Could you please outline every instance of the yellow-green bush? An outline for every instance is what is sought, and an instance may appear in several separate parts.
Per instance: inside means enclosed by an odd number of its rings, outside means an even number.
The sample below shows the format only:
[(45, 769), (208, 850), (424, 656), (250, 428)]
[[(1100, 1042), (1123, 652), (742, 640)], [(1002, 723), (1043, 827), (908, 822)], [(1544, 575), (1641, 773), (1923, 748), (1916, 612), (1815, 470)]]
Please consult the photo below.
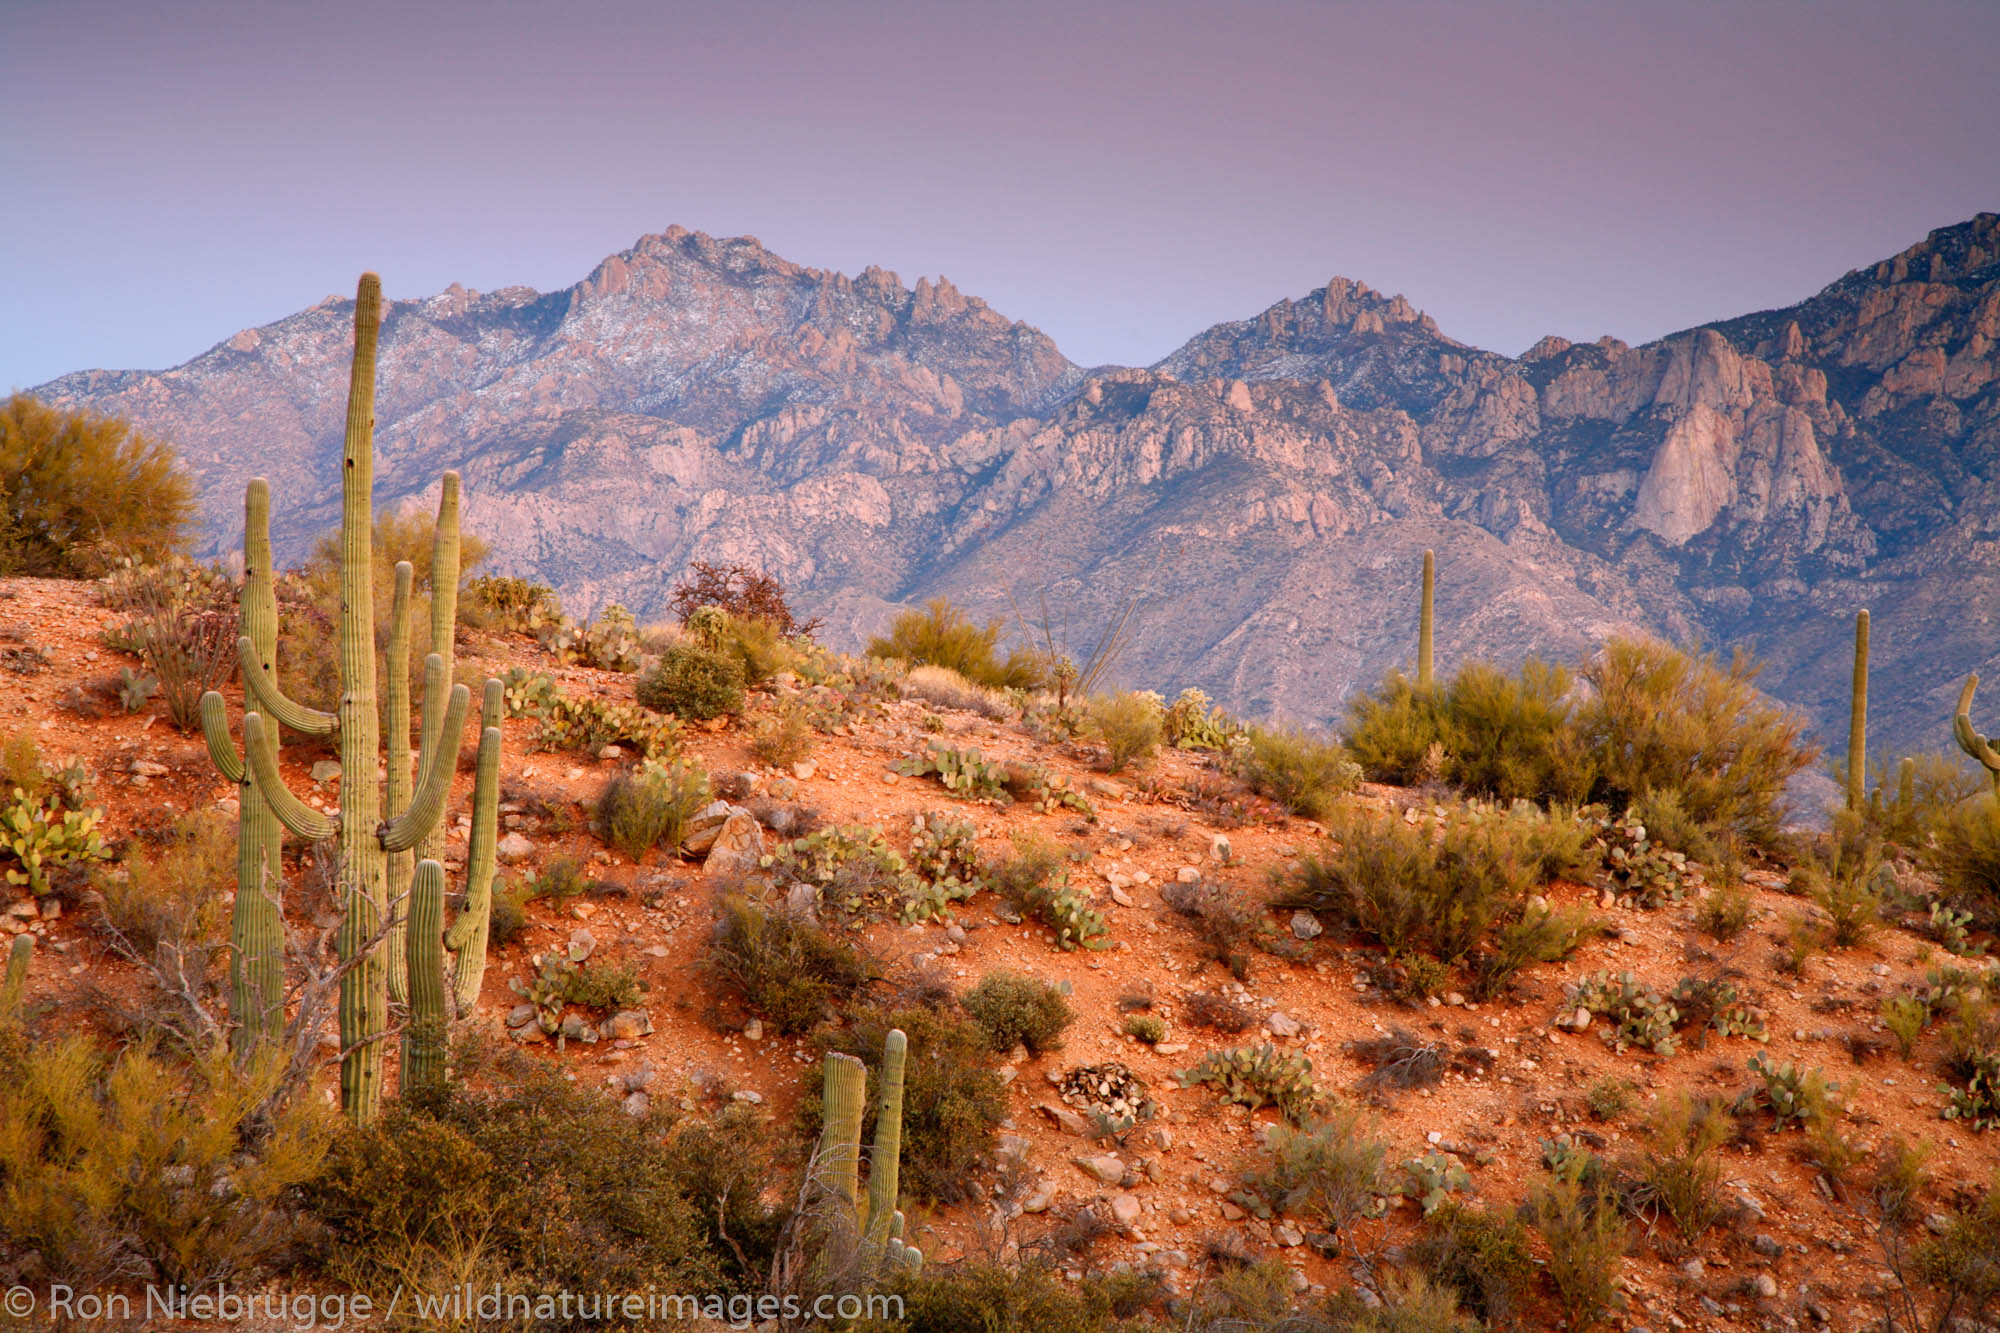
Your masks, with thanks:
[(106, 572), (122, 556), (154, 561), (183, 548), (195, 515), (194, 488), (169, 446), (140, 434), (126, 421), (82, 411), (59, 411), (17, 392), (0, 405), (0, 573), (93, 578)]
[(1005, 623), (997, 617), (981, 627), (962, 610), (943, 597), (933, 599), (922, 608), (906, 610), (895, 618), (887, 635), (872, 640), (866, 650), (867, 656), (947, 667), (975, 683), (992, 688), (1039, 688), (1047, 682), (1047, 665), (1040, 654), (1015, 648), (1003, 657), (998, 647)]
[(1235, 767), (1250, 787), (1295, 813), (1324, 821), (1336, 810), (1339, 796), (1356, 788), (1361, 771), (1338, 744), (1320, 740), (1299, 732), (1252, 726), (1240, 737), (1232, 756)]
[(238, 1070), (227, 1051), (218, 1047), (182, 1063), (141, 1044), (109, 1057), (81, 1036), (29, 1045), (0, 1045), (0, 1260), (43, 1279), (87, 1287), (133, 1276), (200, 1288), (256, 1277), (295, 1237), (289, 1193), (317, 1175), (335, 1129), (329, 1112), (314, 1099), (300, 1096), (269, 1110), (279, 1077), (275, 1069)]
[(1086, 715), (1090, 731), (1107, 746), (1107, 768), (1115, 774), (1133, 763), (1148, 761), (1161, 745), (1163, 737), (1163, 713), (1158, 697), (1129, 691), (1094, 696), (1088, 701)]

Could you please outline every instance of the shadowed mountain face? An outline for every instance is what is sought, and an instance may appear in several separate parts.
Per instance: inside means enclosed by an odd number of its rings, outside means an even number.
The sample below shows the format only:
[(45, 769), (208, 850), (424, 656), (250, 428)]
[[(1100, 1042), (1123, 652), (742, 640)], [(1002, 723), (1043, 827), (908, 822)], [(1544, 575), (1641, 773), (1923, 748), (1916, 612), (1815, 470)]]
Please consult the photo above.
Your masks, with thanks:
[[(1875, 735), (1887, 748), (1940, 748), (1958, 679), (1999, 660), (2000, 214), (1980, 214), (1791, 307), (1701, 326), (1641, 347), (1547, 339), (1516, 360), (1455, 343), (1405, 302), (1343, 279), (1242, 322), (1206, 330), (1152, 369), (1078, 369), (1045, 336), (939, 281), (910, 288), (878, 268), (852, 278), (788, 264), (746, 237), (723, 241), (676, 228), (647, 238), (562, 293), (450, 291), (391, 307), (384, 330), (378, 411), (379, 502), (417, 499), (445, 467), (465, 474), (469, 525), (493, 543), (496, 568), (552, 582), (575, 611), (619, 600), (647, 618), (690, 558), (750, 561), (773, 571), (848, 644), (884, 624), (893, 604), (944, 592), (987, 613), (1042, 605), (1082, 643), (1136, 597), (1124, 679), (1164, 690), (1198, 684), (1239, 712), (1329, 721), (1346, 695), (1412, 655), (1419, 552), (1439, 551), (1439, 658), (1571, 656), (1615, 628), (1754, 647), (1768, 662), (1766, 688), (1808, 710), (1831, 736), (1844, 718), (1852, 611), (1873, 609)], [(304, 313), (236, 336), (171, 372), (79, 372), (35, 391), (52, 402), (124, 415), (177, 445), (201, 481), (207, 552), (234, 549), (244, 480), (270, 477), (282, 550), (295, 558), (333, 521), (351, 309), (332, 297)]]

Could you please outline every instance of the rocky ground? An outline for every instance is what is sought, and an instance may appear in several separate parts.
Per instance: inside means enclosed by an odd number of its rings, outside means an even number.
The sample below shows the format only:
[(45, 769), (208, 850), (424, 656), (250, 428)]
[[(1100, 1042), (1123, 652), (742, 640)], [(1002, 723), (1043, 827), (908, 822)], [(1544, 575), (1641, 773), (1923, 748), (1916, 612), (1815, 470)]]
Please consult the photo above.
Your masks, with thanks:
[[(1404, 1200), (1358, 1230), (1347, 1254), (1324, 1255), (1292, 1225), (1250, 1217), (1227, 1197), (1277, 1113), (1223, 1106), (1212, 1087), (1181, 1088), (1174, 1076), (1212, 1050), (1261, 1039), (1309, 1056), (1319, 1086), (1363, 1104), (1395, 1161), (1441, 1151), (1466, 1167), (1477, 1200), (1511, 1204), (1542, 1171), (1543, 1140), (1574, 1133), (1614, 1154), (1630, 1146), (1649, 1104), (1679, 1087), (1733, 1095), (1751, 1086), (1750, 1055), (1825, 1069), (1846, 1108), (1845, 1132), (1871, 1146), (1897, 1136), (1936, 1144), (1934, 1209), (1987, 1183), (2000, 1163), (2000, 1135), (1972, 1133), (1941, 1119), (1933, 1032), (1907, 1062), (1882, 1040), (1877, 1004), (1950, 959), (1917, 935), (1885, 925), (1859, 947), (1816, 955), (1793, 977), (1774, 966), (1788, 920), (1806, 908), (1777, 866), (1751, 870), (1758, 918), (1727, 946), (1697, 929), (1694, 900), (1647, 911), (1601, 902), (1597, 885), (1558, 884), (1554, 899), (1592, 903), (1608, 927), (1565, 964), (1530, 968), (1501, 1002), (1399, 1002), (1373, 984), (1369, 955), (1302, 918), (1273, 921), (1302, 945), (1297, 961), (1259, 954), (1242, 984), (1207, 958), (1161, 891), (1177, 881), (1212, 880), (1251, 896), (1318, 844), (1321, 829), (1234, 788), (1247, 819), (1186, 807), (1190, 782), (1232, 787), (1200, 753), (1166, 753), (1138, 773), (1104, 775), (1090, 746), (1043, 746), (1018, 725), (905, 699), (850, 718), (797, 766), (774, 772), (752, 760), (743, 722), (689, 730), (689, 748), (737, 798), (811, 809), (823, 825), (868, 823), (905, 848), (918, 815), (944, 810), (976, 821), (982, 850), (997, 855), (1025, 827), (1089, 855), (1074, 877), (1110, 921), (1111, 949), (1063, 953), (1040, 926), (1009, 921), (990, 893), (962, 905), (953, 924), (875, 925), (865, 935), (893, 973), (930, 966), (963, 988), (999, 967), (1069, 984), (1077, 1019), (1060, 1051), (1003, 1058), (1012, 1111), (998, 1171), (977, 1203), (914, 1215), (910, 1232), (933, 1262), (1008, 1255), (1089, 1203), (1117, 1229), (1077, 1264), (1160, 1264), (1185, 1288), (1220, 1237), (1279, 1254), (1305, 1285), (1344, 1285), (1355, 1247), (1394, 1246), (1412, 1234), (1418, 1208)], [(727, 1097), (755, 1104), (788, 1134), (795, 1102), (818, 1068), (808, 1042), (775, 1037), (717, 1004), (697, 963), (709, 931), (713, 875), (696, 856), (628, 862), (589, 833), (589, 806), (625, 758), (534, 752), (529, 723), (508, 722), (503, 763), (505, 873), (523, 876), (563, 854), (581, 858), (597, 887), (561, 907), (533, 901), (526, 933), (492, 960), (477, 1021), (616, 1096), (697, 1106)], [(1692, 1248), (1641, 1239), (1626, 1262), (1626, 1329), (1861, 1328), (1886, 1277), (1881, 1254), (1857, 1209), (1804, 1158), (1800, 1132), (1772, 1132), (1768, 1115), (1757, 1133), (1724, 1149), (1731, 1218)], [(49, 758), (78, 757), (93, 769), (110, 839), (234, 798), (195, 736), (178, 733), (162, 715), (90, 704), (95, 684), (133, 662), (99, 640), (110, 617), (87, 584), (12, 579), (0, 584), (0, 624), (10, 642), (0, 730), (29, 730)], [(1682, 976), (1728, 972), (1765, 1012), (1769, 1043), (1719, 1037), (1662, 1059), (1565, 1028), (1565, 986), (1599, 969), (1628, 970), (1664, 988)], [(923, 724), (935, 712), (949, 742), (1001, 758), (1031, 756), (1089, 796), (1098, 818), (958, 802), (933, 780), (898, 775), (892, 766), (938, 737)], [(531, 977), (536, 955), (570, 946), (636, 965), (647, 988), (642, 1009), (616, 1015), (571, 1012), (561, 1041), (523, 1020), (510, 982)], [(106, 951), (88, 904), (54, 916), (21, 898), (0, 897), (0, 926), (40, 936), (30, 996), (62, 1003), (90, 986), (137, 985), (129, 969)], [(1081, 1067), (1124, 1066), (1160, 1109), (1119, 1144), (1096, 1143), (1063, 1081)], [(1400, 1027), (1459, 1056), (1437, 1086), (1403, 1092), (1360, 1089), (1369, 1067), (1345, 1047)], [(570, 690), (630, 698), (631, 678), (554, 663), (526, 640), (479, 638), (462, 649), (461, 670), (497, 673), (516, 663), (552, 673)], [(1188, 996), (1221, 990), (1257, 1012), (1264, 1030), (1226, 1038), (1184, 1021)], [(338, 787), (328, 753), (290, 744), (284, 759), (293, 788), (330, 804)], [(1634, 1108), (1612, 1121), (1591, 1118), (1583, 1094), (1605, 1077), (1632, 1080)], [(1121, 1001), (1144, 994), (1168, 1030), (1157, 1046), (1123, 1035)], [(1421, 794), (1370, 786), (1355, 799), (1385, 808), (1421, 802)], [(455, 810), (469, 803), (470, 762), (461, 764)], [(751, 716), (776, 701), (753, 694)], [(450, 844), (462, 860), (463, 823)]]

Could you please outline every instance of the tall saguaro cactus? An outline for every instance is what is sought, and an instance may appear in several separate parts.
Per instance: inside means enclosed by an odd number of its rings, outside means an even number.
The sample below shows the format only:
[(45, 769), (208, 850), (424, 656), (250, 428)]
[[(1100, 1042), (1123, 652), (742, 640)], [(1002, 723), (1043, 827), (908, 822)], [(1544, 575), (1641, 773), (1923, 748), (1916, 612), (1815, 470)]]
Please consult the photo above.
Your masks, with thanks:
[(1856, 614), (1851, 699), (1850, 731), (1848, 740), (1846, 805), (1849, 810), (1859, 810), (1864, 798), (1866, 779), (1868, 673), (1870, 613), (1864, 608)]
[[(470, 698), (465, 685), (452, 685), (441, 655), (426, 656), (420, 744), (415, 782), (408, 781), (409, 684), (406, 663), (411, 574), (406, 564), (398, 569), (391, 657), (405, 656), (389, 680), (387, 701), (392, 737), (387, 761), (390, 803), (386, 818), (375, 773), (380, 740), (372, 570), (373, 402), (381, 297), (379, 278), (364, 273), (357, 290), (354, 347), (342, 472), (340, 663), (342, 688), (337, 713), (303, 707), (282, 694), (270, 664), (247, 633), (238, 644), (246, 697), (242, 770), (282, 826), (308, 841), (339, 838), (339, 892), (343, 913), (338, 939), (343, 968), (339, 1005), (342, 1105), (352, 1120), (366, 1124), (379, 1110), (390, 971), (382, 941), (389, 931), (389, 867), (440, 826)], [(337, 819), (309, 806), (282, 784), (274, 742), (279, 725), (311, 735), (338, 735), (343, 776)], [(217, 695), (202, 703), (211, 751), (227, 776), (235, 760)], [(429, 857), (415, 865), (409, 883), (442, 900), (442, 866)], [(456, 476), (447, 476), (451, 515), (450, 583), (456, 584)], [(424, 1000), (433, 1013), (442, 1006), (442, 977)], [(497, 796), (497, 780), (481, 786), (489, 805)], [(441, 944), (441, 922), (427, 932)], [(497, 773), (497, 737), (490, 760)]]
[(1423, 557), (1417, 673), (1417, 684), (1420, 689), (1429, 690), (1433, 687), (1434, 603), (1435, 563), (1433, 550), (1426, 549)]
[(901, 1030), (891, 1030), (884, 1042), (874, 1143), (870, 1155), (868, 1187), (864, 1198), (859, 1189), (860, 1141), (865, 1108), (865, 1068), (859, 1059), (840, 1053), (828, 1053), (823, 1068), (823, 1123), (815, 1167), (822, 1191), (833, 1199), (836, 1207), (851, 1212), (854, 1235), (859, 1238), (861, 1266), (866, 1273), (901, 1267), (914, 1270), (922, 1266), (922, 1252), (903, 1242), (904, 1216), (898, 1209), (902, 1108), (908, 1039)]

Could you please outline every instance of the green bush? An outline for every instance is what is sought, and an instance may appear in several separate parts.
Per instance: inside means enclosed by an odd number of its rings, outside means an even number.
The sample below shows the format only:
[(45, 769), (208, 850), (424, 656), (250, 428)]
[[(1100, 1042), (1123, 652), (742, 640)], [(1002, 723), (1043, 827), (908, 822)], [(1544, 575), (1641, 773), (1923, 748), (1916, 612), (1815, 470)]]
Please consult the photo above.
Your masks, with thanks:
[(694, 758), (680, 758), (664, 764), (653, 759), (613, 776), (598, 799), (596, 815), (606, 843), (638, 863), (655, 847), (676, 848), (686, 834), (687, 822), (711, 800), (707, 773)]
[(1028, 976), (1000, 970), (986, 976), (961, 998), (961, 1003), (988, 1038), (992, 1051), (1006, 1052), (1018, 1044), (1037, 1054), (1058, 1048), (1074, 1017), (1064, 993), (1053, 985)]
[(1088, 701), (1086, 712), (1090, 730), (1107, 745), (1107, 768), (1115, 774), (1133, 763), (1148, 761), (1162, 744), (1164, 715), (1157, 697), (1126, 691), (1115, 693), (1095, 696)]
[(683, 1192), (704, 1235), (703, 1249), (721, 1266), (725, 1286), (740, 1291), (767, 1280), (789, 1211), (789, 1200), (770, 1198), (770, 1182), (783, 1178), (783, 1144), (761, 1112), (746, 1104), (732, 1103), (711, 1116), (684, 1118), (666, 1142), (667, 1170)]
[(490, 948), (499, 949), (511, 944), (524, 933), (528, 925), (522, 892), (512, 880), (496, 881), (493, 889), (489, 913), (488, 942)]
[[(1305, 858), (1281, 884), (1277, 906), (1306, 909), (1378, 943), (1397, 955), (1419, 953), (1453, 966), (1469, 959), (1505, 924), (1524, 919), (1529, 891), (1546, 880), (1549, 862), (1574, 856), (1575, 836), (1558, 821), (1507, 813), (1463, 809), (1413, 823), (1360, 811), (1344, 812), (1329, 822), (1330, 851)], [(1495, 960), (1495, 985), (1520, 962), (1573, 946), (1580, 921), (1556, 916), (1507, 940), (1509, 958)]]
[(677, 1171), (682, 1164), (649, 1118), (629, 1116), (599, 1090), (573, 1085), (549, 1069), (532, 1071), (481, 1092), (456, 1084), (393, 1106), (369, 1129), (350, 1131), (339, 1143), (311, 1197), (313, 1209), (330, 1234), (319, 1261), (329, 1279), (377, 1293), (397, 1286), (452, 1290), (462, 1282), (520, 1290), (703, 1292), (717, 1289), (723, 1277)]
[(1601, 1178), (1592, 1181), (1566, 1172), (1532, 1187), (1524, 1212), (1531, 1226), (1540, 1233), (1549, 1251), (1546, 1269), (1570, 1328), (1581, 1333), (1603, 1321), (1618, 1298), (1619, 1264), (1630, 1240), (1610, 1181)]
[(1067, 1283), (1054, 1265), (1040, 1259), (1016, 1263), (929, 1265), (916, 1274), (892, 1279), (883, 1292), (902, 1299), (902, 1319), (867, 1318), (846, 1326), (846, 1333), (1136, 1333), (1160, 1327), (1155, 1321), (1136, 1319), (1144, 1305), (1130, 1278), (1089, 1273), (1078, 1284)]
[(1015, 649), (1002, 658), (997, 647), (1005, 624), (997, 617), (981, 627), (946, 598), (931, 599), (923, 608), (906, 610), (895, 618), (887, 635), (870, 641), (865, 653), (869, 656), (946, 667), (976, 684), (996, 689), (1038, 689), (1047, 683), (1047, 667), (1041, 654)]
[(635, 697), (641, 706), (654, 712), (670, 713), (689, 720), (704, 721), (743, 710), (745, 678), (741, 661), (690, 641), (671, 645), (654, 665), (642, 673), (635, 683)]
[(1988, 792), (1952, 808), (1937, 824), (1934, 843), (1924, 858), (1951, 905), (1971, 913), (1971, 921), (1986, 929), (2000, 929), (2000, 799)]
[(1387, 1191), (1385, 1174), (1386, 1142), (1364, 1132), (1360, 1115), (1348, 1107), (1334, 1106), (1300, 1126), (1274, 1125), (1265, 1140), (1270, 1162), (1244, 1174), (1245, 1190), (1270, 1210), (1299, 1219), (1311, 1226), (1336, 1235), (1359, 1219), (1377, 1214), (1376, 1198)]
[(1595, 795), (1622, 810), (1647, 793), (1674, 792), (1686, 817), (1715, 837), (1734, 833), (1754, 843), (1768, 844), (1779, 834), (1786, 781), (1812, 764), (1818, 749), (1806, 739), (1803, 719), (1770, 706), (1756, 690), (1757, 667), (1740, 654), (1725, 668), (1712, 654), (1690, 655), (1658, 642), (1613, 638), (1586, 665), (1582, 674), (1594, 691), (1578, 710), (1577, 729), (1598, 773)]
[(1337, 744), (1321, 741), (1297, 732), (1255, 727), (1247, 729), (1233, 756), (1239, 773), (1255, 791), (1274, 800), (1293, 813), (1321, 820), (1329, 818), (1337, 807), (1337, 797), (1353, 790), (1359, 781), (1360, 769)]
[(1633, 1153), (1628, 1166), (1643, 1184), (1638, 1207), (1655, 1207), (1671, 1220), (1686, 1243), (1693, 1244), (1723, 1217), (1727, 1207), (1720, 1190), (1725, 1168), (1716, 1155), (1732, 1133), (1726, 1105), (1712, 1098), (1697, 1100), (1683, 1090), (1664, 1099), (1648, 1125), (1646, 1151)]
[(583, 864), (578, 858), (568, 855), (558, 855), (545, 862), (527, 888), (524, 897), (529, 900), (547, 898), (562, 906), (587, 892), (590, 886)]
[(761, 862), (776, 884), (802, 883), (816, 889), (818, 905), (833, 919), (853, 927), (872, 920), (904, 919), (920, 882), (902, 855), (890, 846), (878, 828), (859, 824), (823, 829), (778, 845)]
[(1392, 670), (1375, 690), (1357, 693), (1348, 703), (1349, 720), (1345, 736), (1347, 749), (1370, 780), (1408, 787), (1445, 774), (1445, 727), (1443, 698), (1436, 689), (1424, 690), (1400, 671)]
[(1978, 1200), (1948, 1216), (1943, 1231), (1923, 1240), (1916, 1248), (1911, 1267), (1915, 1284), (1928, 1289), (1935, 1321), (1920, 1326), (1933, 1328), (1964, 1327), (1960, 1320), (1976, 1323), (1990, 1320), (2000, 1305), (2000, 1177), (1995, 1180)]
[(761, 714), (752, 722), (750, 730), (750, 752), (758, 763), (775, 768), (787, 768), (807, 758), (818, 743), (815, 731), (805, 709), (795, 702), (781, 701), (769, 711)]
[(158, 958), (164, 947), (190, 980), (204, 980), (222, 960), (228, 929), (228, 905), (216, 891), (218, 885), (235, 882), (237, 854), (236, 828), (213, 810), (180, 816), (157, 851), (135, 842), (117, 868), (98, 871), (92, 881), (103, 897), (104, 923), (120, 935), (131, 952), (146, 958)]
[(1644, 791), (1632, 803), (1627, 814), (1646, 829), (1649, 842), (1668, 848), (1698, 862), (1713, 863), (1718, 859), (1720, 850), (1707, 829), (1687, 812), (1678, 789), (1663, 788)]
[(1446, 1202), (1425, 1218), (1422, 1233), (1408, 1246), (1411, 1262), (1480, 1319), (1495, 1326), (1504, 1326), (1533, 1292), (1537, 1274), (1525, 1226), (1515, 1217), (1453, 1200)]
[(1589, 759), (1576, 740), (1570, 696), (1574, 682), (1568, 669), (1531, 657), (1511, 676), (1489, 663), (1474, 661), (1461, 667), (1446, 690), (1443, 705), (1448, 777), (1470, 793), (1502, 799), (1576, 803), (1587, 797), (1594, 779)]
[(291, 1193), (318, 1172), (335, 1128), (327, 1109), (312, 1096), (278, 1100), (279, 1071), (271, 1065), (240, 1072), (225, 1049), (205, 1049), (183, 1064), (142, 1043), (107, 1057), (85, 1036), (37, 1042), (0, 1042), (0, 1138), (0, 1264), (17, 1276), (89, 1287), (137, 1278), (205, 1289), (218, 1282), (254, 1284), (299, 1236)]
[[(883, 1043), (890, 1030), (903, 1029), (908, 1039), (903, 1110), (901, 1186), (920, 1201), (950, 1203), (970, 1197), (978, 1190), (977, 1173), (993, 1164), (998, 1130), (1008, 1114), (1006, 1091), (997, 1074), (983, 1063), (991, 1053), (988, 1034), (974, 1022), (945, 1010), (923, 1008), (865, 1009), (856, 1012), (848, 1028), (822, 1028), (817, 1037), (821, 1049), (857, 1056), (872, 1069), (880, 1068)], [(813, 1088), (801, 1104), (802, 1125), (808, 1138), (817, 1138), (821, 1112), (818, 1088)], [(872, 1141), (875, 1101), (871, 1096), (863, 1142)]]
[(1014, 854), (990, 866), (987, 877), (992, 890), (1023, 916), (1039, 920), (1056, 933), (1058, 945), (1067, 951), (1077, 948), (1099, 949), (1108, 945), (1109, 928), (1101, 913), (1089, 907), (1087, 897), (1069, 883), (1061, 852), (1051, 843), (1029, 836), (1016, 837)]
[(0, 573), (89, 578), (102, 575), (122, 556), (155, 561), (184, 547), (196, 515), (194, 486), (167, 445), (141, 435), (128, 422), (83, 411), (59, 411), (17, 392), (0, 407)]
[(834, 937), (809, 919), (786, 912), (771, 912), (741, 897), (727, 896), (721, 902), (703, 966), (720, 987), (788, 1036), (809, 1031), (854, 999), (878, 973), (871, 961), (849, 942)]

